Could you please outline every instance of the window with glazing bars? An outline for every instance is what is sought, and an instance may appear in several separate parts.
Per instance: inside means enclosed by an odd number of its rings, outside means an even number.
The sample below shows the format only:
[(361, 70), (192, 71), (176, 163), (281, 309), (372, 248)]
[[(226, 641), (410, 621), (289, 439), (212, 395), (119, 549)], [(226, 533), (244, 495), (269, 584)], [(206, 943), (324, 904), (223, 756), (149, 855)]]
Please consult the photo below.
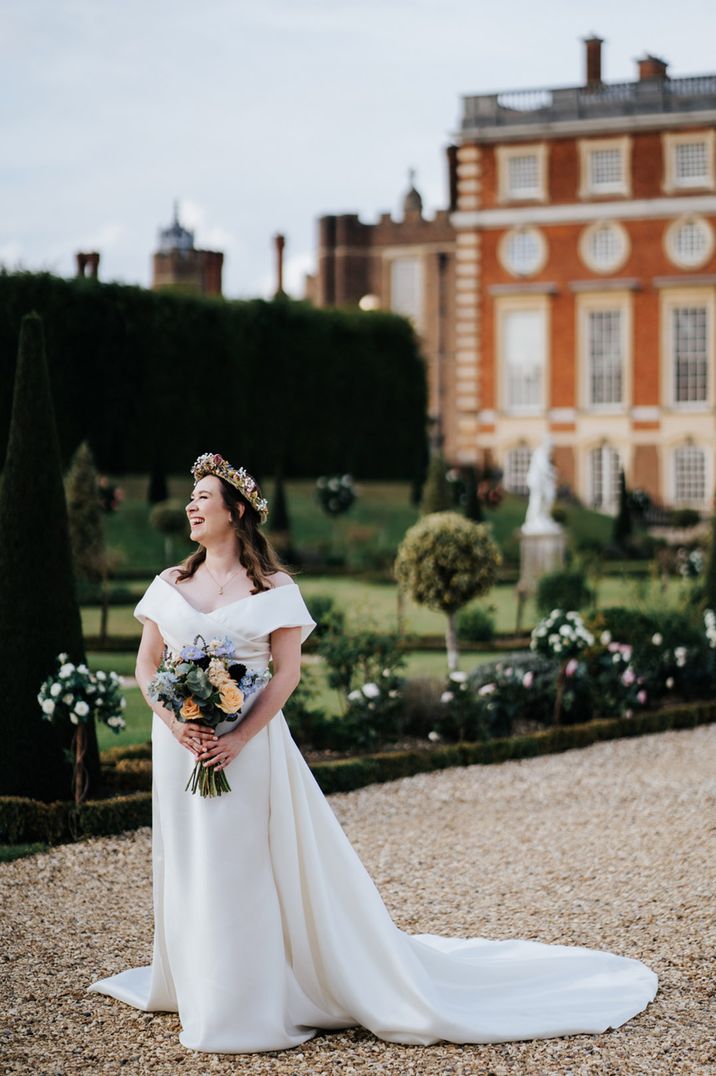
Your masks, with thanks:
[(623, 183), (623, 155), (621, 149), (601, 149), (591, 151), (589, 155), (590, 175), (590, 186), (594, 189), (620, 187)]
[(503, 318), (503, 359), (506, 373), (505, 384), (507, 409), (525, 409), (535, 411), (542, 403), (543, 372), (545, 364), (545, 322), (542, 310), (507, 311)]
[(708, 340), (707, 311), (704, 306), (675, 308), (672, 313), (672, 327), (675, 403), (706, 402), (708, 390)]
[(702, 449), (694, 445), (683, 445), (675, 450), (674, 457), (674, 498), (676, 502), (686, 502), (700, 504), (704, 504), (706, 493), (706, 477), (705, 454)]
[(526, 194), (539, 193), (539, 176), (538, 159), (536, 153), (527, 155), (513, 156), (508, 158), (508, 189), (511, 194)]
[(605, 310), (601, 311), (590, 311), (588, 315), (588, 338), (587, 342), (589, 402), (593, 405), (621, 404), (622, 400), (623, 384), (622, 315), (621, 310)]
[(593, 507), (605, 510), (612, 510), (616, 508), (619, 498), (620, 476), (620, 461), (618, 451), (606, 444), (592, 450), (590, 457), (591, 481), (591, 503)]
[(681, 185), (696, 185), (708, 183), (710, 178), (708, 162), (707, 145), (705, 141), (678, 143), (675, 146), (675, 179)]
[(509, 451), (506, 463), (504, 483), (506, 489), (515, 493), (524, 494), (528, 492), (527, 477), (531, 456), (531, 450), (526, 446), (519, 446)]

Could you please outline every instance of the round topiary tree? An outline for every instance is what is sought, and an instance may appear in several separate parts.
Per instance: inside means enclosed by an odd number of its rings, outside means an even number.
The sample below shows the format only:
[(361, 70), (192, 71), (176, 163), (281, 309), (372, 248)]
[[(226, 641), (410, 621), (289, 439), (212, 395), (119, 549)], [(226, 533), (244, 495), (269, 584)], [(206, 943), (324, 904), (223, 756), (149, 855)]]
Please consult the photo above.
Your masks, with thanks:
[(398, 550), (394, 568), (399, 585), (418, 603), (446, 614), (448, 621), (446, 635), (448, 666), (450, 671), (456, 670), (458, 657), (456, 618), (457, 611), (471, 600), (484, 594), (494, 583), (502, 557), (486, 525), (475, 523), (454, 512), (441, 511), (427, 515), (407, 531)]

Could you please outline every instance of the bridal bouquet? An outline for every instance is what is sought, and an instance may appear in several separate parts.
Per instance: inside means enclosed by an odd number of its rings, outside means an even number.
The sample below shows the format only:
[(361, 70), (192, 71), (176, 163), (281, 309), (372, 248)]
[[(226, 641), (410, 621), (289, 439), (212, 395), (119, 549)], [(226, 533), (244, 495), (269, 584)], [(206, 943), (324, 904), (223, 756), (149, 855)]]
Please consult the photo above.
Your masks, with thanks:
[[(170, 656), (166, 647), (162, 662), (147, 689), (150, 698), (165, 705), (174, 712), (178, 720), (184, 722), (191, 721), (213, 729), (221, 722), (237, 720), (246, 699), (265, 685), (270, 678), (269, 670), (251, 670), (237, 660), (233, 644), (229, 638), (214, 638), (207, 643), (201, 635), (196, 635), (193, 644), (185, 646), (175, 655)], [(231, 790), (224, 771), (217, 772), (214, 766), (206, 767), (198, 760), (184, 789), (205, 797), (215, 796)]]

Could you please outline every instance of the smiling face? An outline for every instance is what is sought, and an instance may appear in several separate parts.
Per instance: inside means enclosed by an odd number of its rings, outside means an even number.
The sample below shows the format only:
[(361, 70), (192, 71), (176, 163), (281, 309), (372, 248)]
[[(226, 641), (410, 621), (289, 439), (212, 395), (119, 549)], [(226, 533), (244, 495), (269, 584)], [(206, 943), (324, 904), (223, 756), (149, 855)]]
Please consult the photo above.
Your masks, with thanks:
[[(192, 540), (199, 542), (205, 546), (217, 538), (223, 539), (232, 528), (232, 524), (228, 508), (223, 499), (221, 480), (213, 475), (206, 475), (196, 483), (190, 500), (186, 507), (191, 527), (190, 535)], [(239, 513), (243, 516), (244, 506), (239, 504)]]

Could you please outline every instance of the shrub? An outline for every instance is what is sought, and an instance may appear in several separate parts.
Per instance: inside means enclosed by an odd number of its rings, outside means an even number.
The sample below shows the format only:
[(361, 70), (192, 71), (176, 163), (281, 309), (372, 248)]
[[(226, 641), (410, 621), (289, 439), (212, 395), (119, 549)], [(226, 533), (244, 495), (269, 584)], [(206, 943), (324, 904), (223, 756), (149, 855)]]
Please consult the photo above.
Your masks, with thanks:
[(494, 639), (495, 631), (495, 622), (493, 610), (477, 605), (471, 605), (459, 611), (456, 619), (458, 639), (471, 642), (487, 642)]
[(361, 688), (364, 684), (377, 681), (382, 677), (384, 668), (392, 673), (404, 665), (405, 659), (398, 647), (398, 637), (394, 634), (387, 634), (371, 631), (362, 631), (349, 635), (333, 625), (319, 644), (319, 652), (328, 666), (328, 684), (342, 694), (346, 710), (348, 707), (348, 696), (353, 690)]
[(321, 638), (331, 630), (339, 632), (343, 630), (345, 617), (343, 612), (335, 607), (335, 600), (333, 596), (328, 594), (316, 594), (307, 600), (307, 606), (311, 616), (317, 624), (315, 634), (317, 638)]
[[(496, 735), (511, 735), (515, 720), (527, 720), (544, 725), (552, 724), (554, 708), (556, 664), (542, 655), (531, 652), (519, 651), (505, 654), (500, 659), (479, 665), (471, 674), (468, 682), (471, 691), (483, 700), (488, 708), (489, 729)], [(497, 690), (493, 692), (485, 690), (494, 684)]]
[(563, 526), (567, 523), (568, 515), (567, 509), (562, 505), (554, 504), (551, 510), (551, 518), (556, 522)]
[(687, 529), (697, 526), (701, 520), (701, 516), (698, 510), (688, 508), (673, 510), (671, 521), (673, 526), (678, 528)]
[(302, 750), (312, 748), (320, 750), (330, 746), (330, 735), (332, 723), (318, 707), (314, 706), (315, 682), (313, 670), (303, 667), (301, 675), (301, 679), (284, 706), (283, 711), (293, 737)]
[(553, 609), (561, 609), (573, 611), (581, 610), (590, 604), (594, 599), (594, 593), (589, 587), (582, 571), (575, 569), (562, 569), (545, 575), (539, 580), (536, 596), (536, 605), (541, 615), (545, 615)]

